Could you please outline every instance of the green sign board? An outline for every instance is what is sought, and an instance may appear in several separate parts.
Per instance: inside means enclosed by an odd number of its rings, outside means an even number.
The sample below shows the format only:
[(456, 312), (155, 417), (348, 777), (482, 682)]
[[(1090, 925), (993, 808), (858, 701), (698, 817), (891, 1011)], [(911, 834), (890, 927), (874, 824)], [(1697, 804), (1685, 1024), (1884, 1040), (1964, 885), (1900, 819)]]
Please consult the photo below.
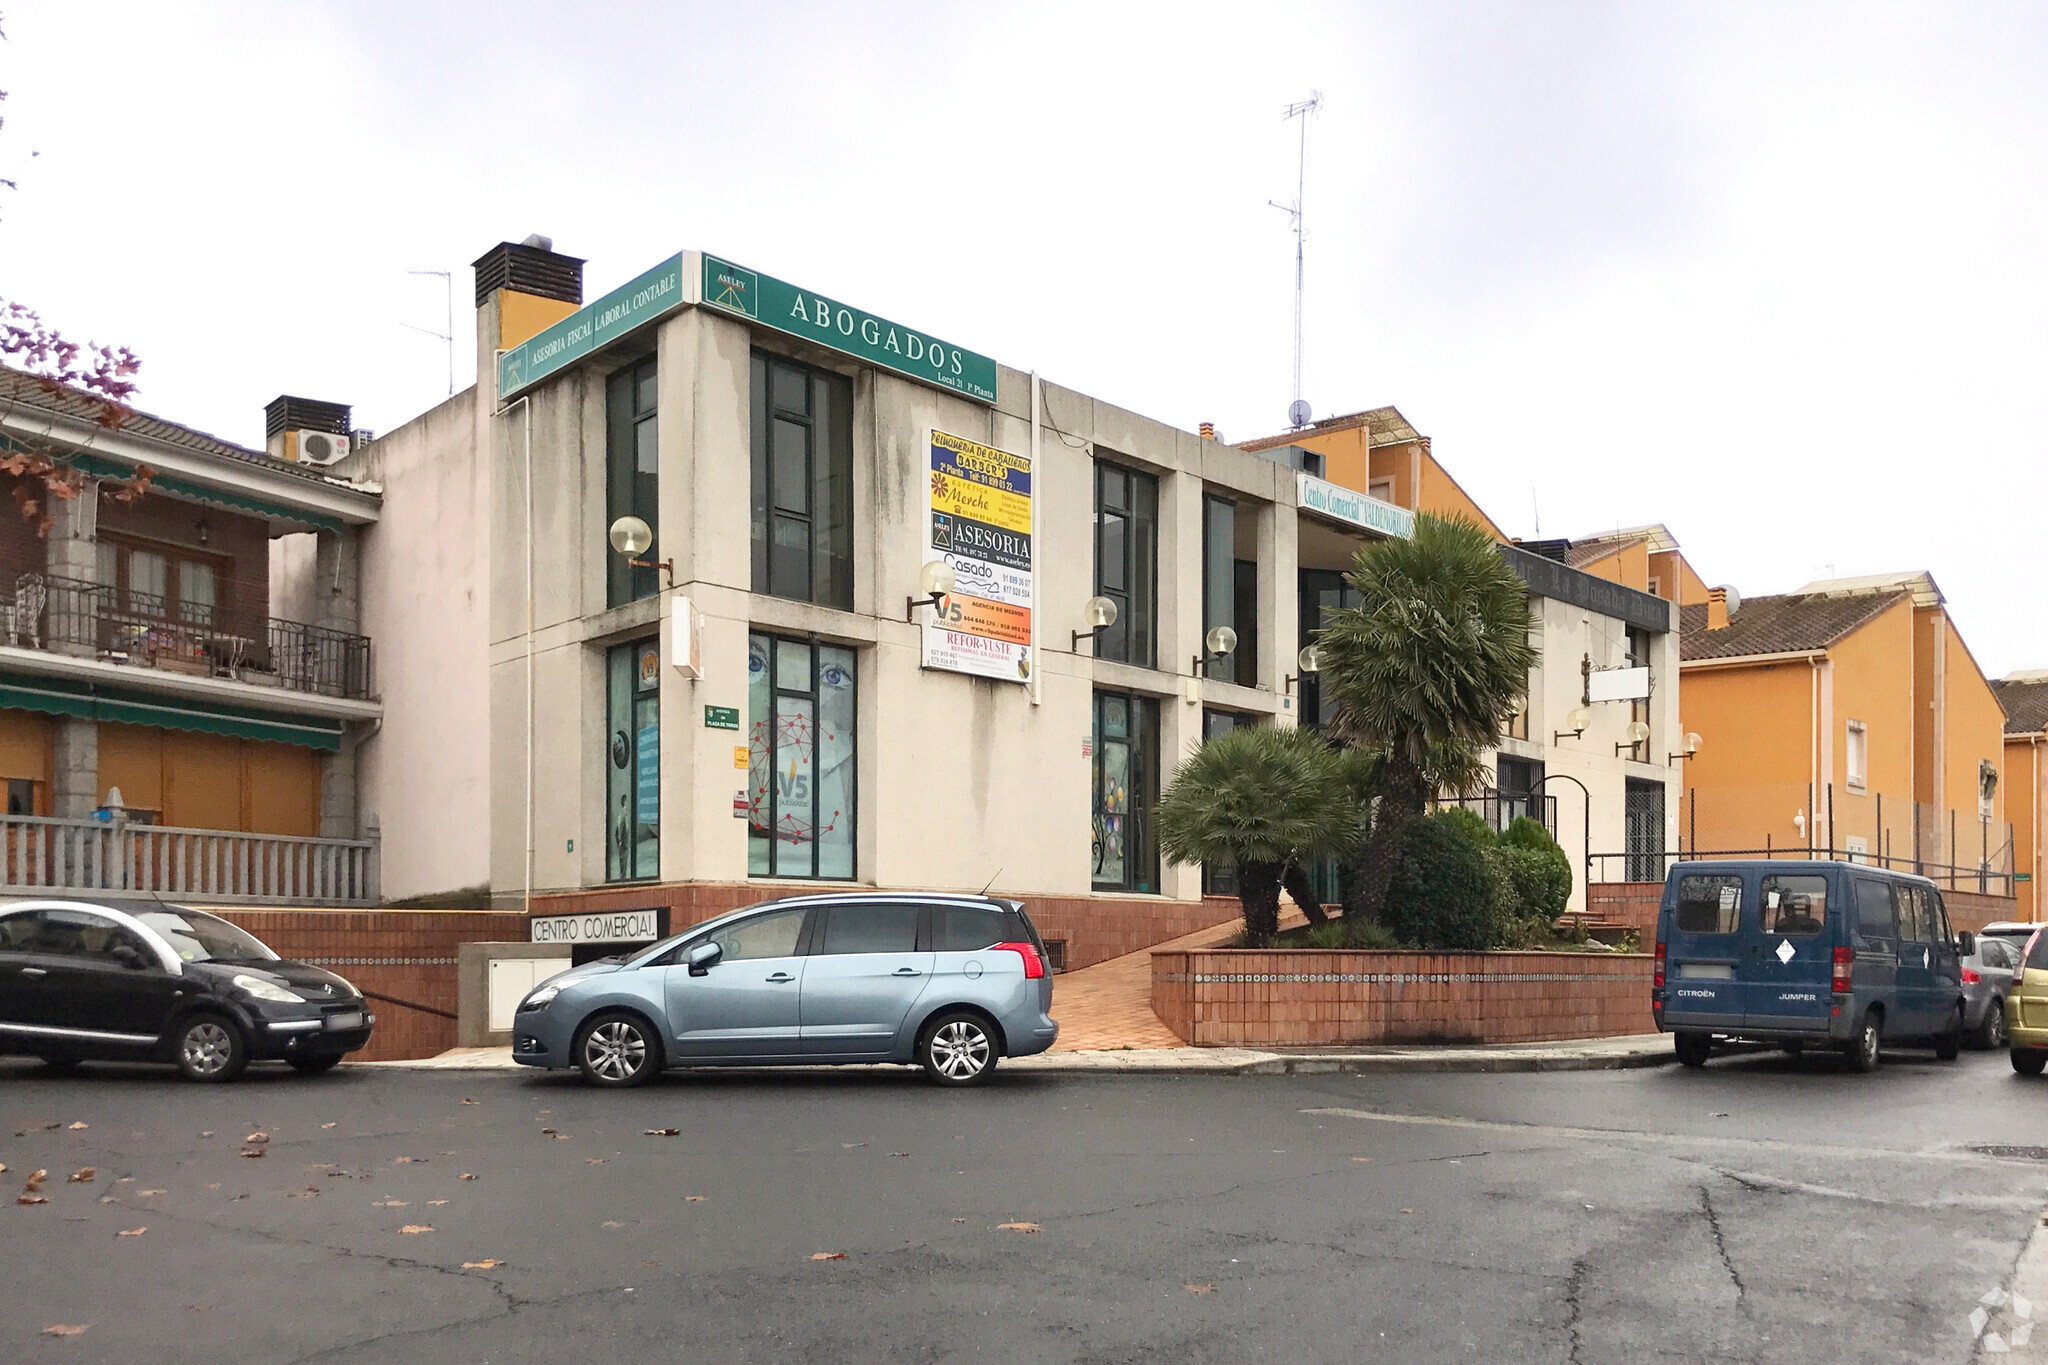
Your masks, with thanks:
[(706, 705), (704, 709), (704, 723), (707, 728), (715, 728), (735, 731), (739, 729), (739, 713), (737, 708)]
[(2023, 872), (2013, 874), (2013, 880), (2016, 882), (2031, 882), (2032, 878), (2031, 873)]
[(994, 360), (771, 277), (725, 262), (707, 253), (703, 255), (702, 298), (704, 304), (903, 375), (991, 404), (996, 401), (996, 366)]
[(516, 346), (499, 352), (498, 397), (504, 400), (685, 303), (683, 256), (679, 254)]

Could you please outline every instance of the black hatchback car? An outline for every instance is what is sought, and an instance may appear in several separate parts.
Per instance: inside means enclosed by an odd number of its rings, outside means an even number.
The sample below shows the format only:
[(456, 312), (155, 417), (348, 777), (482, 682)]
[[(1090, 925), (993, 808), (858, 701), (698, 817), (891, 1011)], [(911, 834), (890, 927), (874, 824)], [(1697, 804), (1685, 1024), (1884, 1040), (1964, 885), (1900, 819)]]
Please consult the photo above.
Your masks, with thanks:
[(165, 905), (127, 910), (87, 902), (44, 900), (0, 905), (0, 1054), (36, 1056), (55, 1069), (69, 1069), (86, 1060), (172, 1061), (190, 1080), (231, 1081), (251, 1060), (282, 1059), (305, 1075), (322, 1073), (368, 1042), (374, 1022), (362, 993), (342, 977), (313, 966), (281, 959), (261, 941), (224, 919), (194, 909)]

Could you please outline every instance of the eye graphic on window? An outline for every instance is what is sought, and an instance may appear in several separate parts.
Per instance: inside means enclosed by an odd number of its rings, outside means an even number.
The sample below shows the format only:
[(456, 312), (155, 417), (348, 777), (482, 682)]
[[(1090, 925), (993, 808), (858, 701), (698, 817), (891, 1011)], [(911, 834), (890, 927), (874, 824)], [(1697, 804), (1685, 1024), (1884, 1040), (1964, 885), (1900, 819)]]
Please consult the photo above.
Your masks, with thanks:
[(621, 730), (615, 732), (611, 742), (610, 753), (612, 765), (618, 768), (624, 768), (628, 765), (631, 756), (630, 743), (625, 731)]
[(852, 673), (842, 665), (827, 663), (820, 670), (820, 679), (824, 686), (837, 689), (842, 689), (851, 685), (853, 680)]

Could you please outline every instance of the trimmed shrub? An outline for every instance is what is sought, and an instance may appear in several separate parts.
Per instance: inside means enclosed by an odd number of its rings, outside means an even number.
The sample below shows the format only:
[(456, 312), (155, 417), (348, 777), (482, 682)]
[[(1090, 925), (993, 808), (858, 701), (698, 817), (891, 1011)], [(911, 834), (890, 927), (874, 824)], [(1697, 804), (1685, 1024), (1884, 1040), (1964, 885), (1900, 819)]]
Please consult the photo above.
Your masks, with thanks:
[(1571, 888), (1569, 864), (1540, 850), (1521, 847), (1507, 847), (1497, 850), (1499, 867), (1508, 881), (1511, 900), (1519, 917), (1538, 920), (1546, 925), (1553, 923), (1566, 909)]
[(1481, 847), (1468, 836), (1463, 822), (1456, 817), (1470, 812), (1440, 811), (1409, 823), (1379, 921), (1397, 940), (1430, 949), (1479, 950), (1491, 948), (1499, 941), (1501, 928), (1496, 901), (1496, 885)]

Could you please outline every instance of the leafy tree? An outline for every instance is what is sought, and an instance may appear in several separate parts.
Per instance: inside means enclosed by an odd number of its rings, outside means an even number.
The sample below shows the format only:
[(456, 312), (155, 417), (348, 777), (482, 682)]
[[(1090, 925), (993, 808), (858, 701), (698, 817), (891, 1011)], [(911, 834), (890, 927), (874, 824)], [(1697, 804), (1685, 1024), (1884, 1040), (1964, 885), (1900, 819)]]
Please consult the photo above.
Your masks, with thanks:
[(1348, 851), (1357, 835), (1357, 806), (1347, 791), (1337, 756), (1316, 733), (1296, 727), (1262, 726), (1239, 727), (1205, 741), (1182, 763), (1154, 809), (1161, 852), (1173, 862), (1235, 868), (1249, 945), (1267, 946), (1278, 930), (1280, 888), (1290, 866)]
[(1331, 731), (1345, 743), (1375, 754), (1370, 832), (1346, 886), (1346, 919), (1375, 917), (1383, 910), (1408, 829), (1420, 818), (1432, 794), (1470, 791), (1482, 780), (1481, 754), (1492, 746), (1525, 690), (1535, 655), (1528, 642), (1527, 591), (1485, 531), (1466, 518), (1444, 518), (1419, 514), (1412, 537), (1383, 540), (1360, 551), (1348, 579), (1362, 597), (1356, 606), (1331, 611), (1319, 636), (1321, 693), (1332, 710)]
[[(134, 378), (141, 363), (129, 348), (70, 341), (20, 302), (0, 298), (0, 359), (25, 374), (46, 393), (84, 399), (95, 425), (108, 431), (122, 426), (132, 413), (126, 402), (136, 389)], [(74, 465), (75, 452), (47, 440), (0, 441), (0, 473), (14, 476), (13, 495), (24, 518), (35, 523), (38, 535), (46, 536), (53, 525), (53, 503), (77, 499), (86, 487), (86, 475)], [(132, 477), (102, 481), (104, 493), (115, 501), (133, 502), (144, 494), (155, 471), (140, 465)], [(16, 190), (16, 181), (0, 176), (0, 190)], [(8, 94), (0, 90), (0, 103)]]

